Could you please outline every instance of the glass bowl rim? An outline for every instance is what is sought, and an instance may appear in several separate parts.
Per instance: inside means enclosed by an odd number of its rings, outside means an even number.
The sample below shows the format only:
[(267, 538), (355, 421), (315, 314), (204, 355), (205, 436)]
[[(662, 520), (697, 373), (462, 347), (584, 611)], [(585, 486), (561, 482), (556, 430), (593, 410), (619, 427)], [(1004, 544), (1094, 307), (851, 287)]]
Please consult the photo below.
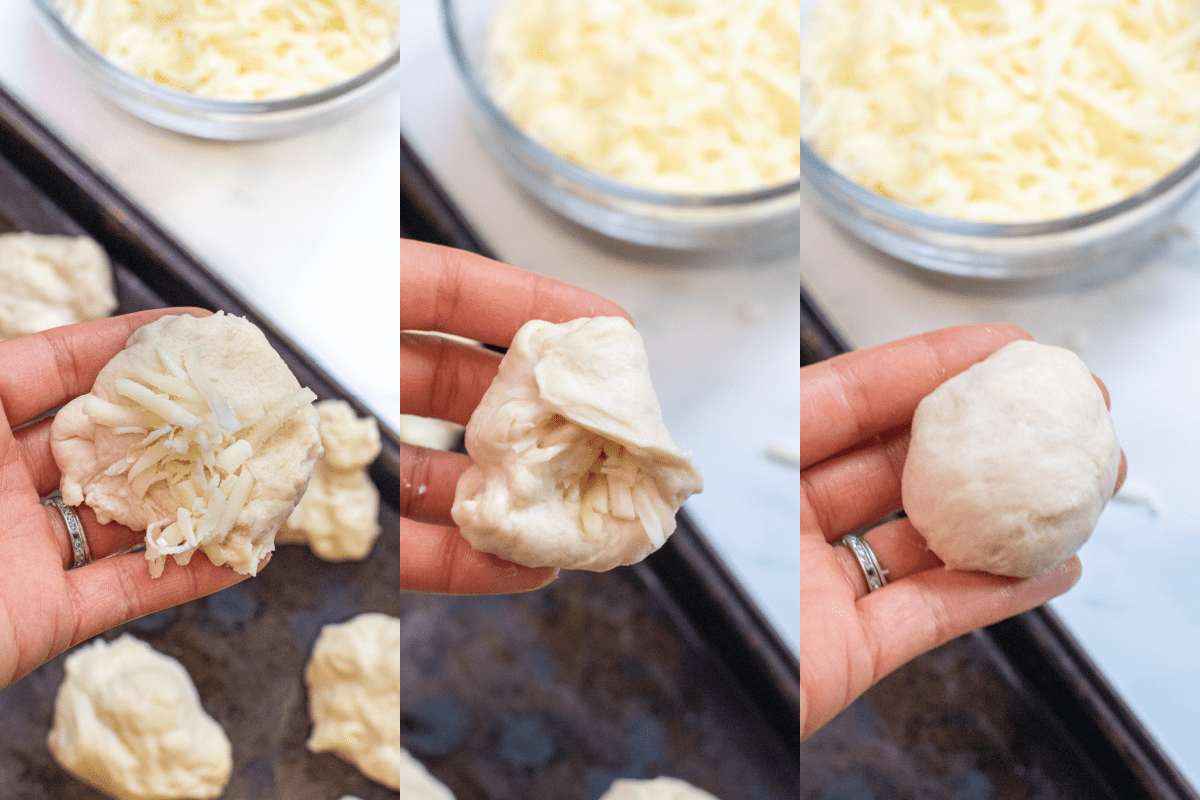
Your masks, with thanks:
[(1190, 157), (1152, 184), (1116, 202), (1090, 211), (1047, 220), (997, 223), (966, 220), (930, 213), (888, 198), (864, 187), (842, 174), (815, 152), (807, 141), (801, 140), (801, 156), (802, 174), (808, 175), (811, 170), (820, 179), (872, 211), (914, 228), (966, 237), (998, 239), (1012, 239), (1069, 233), (1112, 220), (1142, 207), (1167, 194), (1200, 171), (1200, 148)]
[(399, 66), (401, 53), (399, 41), (392, 52), (363, 72), (351, 78), (316, 91), (289, 97), (255, 100), (238, 100), (204, 97), (157, 84), (130, 72), (104, 57), (76, 32), (61, 15), (54, 0), (34, 0), (34, 4), (54, 29), (88, 65), (106, 77), (117, 82), (123, 88), (190, 111), (222, 115), (237, 115), (250, 116), (309, 109), (339, 98), (373, 81)]
[(557, 173), (594, 192), (628, 201), (661, 206), (707, 208), (746, 206), (799, 194), (803, 178), (762, 188), (717, 195), (671, 192), (641, 188), (634, 185), (613, 180), (584, 168), (554, 153), (536, 141), (515, 124), (491, 98), (469, 58), (453, 0), (440, 0), (443, 12), (443, 24), (453, 60), (470, 95), (491, 122), (499, 126), (520, 149)]

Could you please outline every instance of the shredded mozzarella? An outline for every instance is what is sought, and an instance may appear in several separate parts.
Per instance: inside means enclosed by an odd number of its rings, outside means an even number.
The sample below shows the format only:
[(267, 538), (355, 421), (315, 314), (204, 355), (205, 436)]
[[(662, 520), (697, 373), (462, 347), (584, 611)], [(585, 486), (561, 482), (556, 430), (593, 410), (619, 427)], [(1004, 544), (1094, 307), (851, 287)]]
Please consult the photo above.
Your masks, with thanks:
[(398, 41), (400, 0), (71, 0), (65, 13), (66, 21), (98, 52), (122, 68), (161, 85), (206, 97), (242, 100), (258, 100), (300, 96), (347, 80), (365, 71), (395, 50)]
[(663, 191), (708, 194), (747, 190), (784, 183), (799, 178), (799, 94), (800, 0), (505, 0), (493, 22), (490, 38), (490, 91), (516, 124), (550, 150), (589, 169), (634, 185)]
[(805, 95), (803, 136), (825, 160), (854, 181), (881, 194), (934, 213), (979, 221), (1008, 222), (1053, 219), (1109, 205), (1147, 187), (1200, 149), (1200, 5), (1193, 0), (823, 0), (813, 11), (801, 61)]

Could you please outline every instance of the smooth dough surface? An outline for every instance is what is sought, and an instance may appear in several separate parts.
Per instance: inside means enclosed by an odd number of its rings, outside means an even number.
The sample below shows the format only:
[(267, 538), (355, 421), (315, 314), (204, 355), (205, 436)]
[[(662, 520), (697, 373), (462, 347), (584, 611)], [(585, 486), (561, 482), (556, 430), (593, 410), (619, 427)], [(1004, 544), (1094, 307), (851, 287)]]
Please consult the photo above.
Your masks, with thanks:
[(227, 564), (237, 572), (254, 574), (262, 558), (274, 548), (274, 536), (297, 503), (322, 452), (313, 393), (301, 385), (258, 328), (244, 319), (219, 313), (207, 317), (165, 316), (133, 332), (124, 348), (100, 371), (90, 393), (71, 401), (58, 412), (51, 429), (52, 451), (62, 473), (61, 490), (65, 503), (90, 505), (101, 522), (116, 521), (135, 530), (146, 530), (146, 554), (152, 575), (161, 574), (167, 555), (184, 565), (200, 549), (216, 564)]
[(902, 501), (909, 519), (948, 567), (1021, 577), (1041, 574), (1074, 554), (1089, 537), (1114, 490), (1120, 462), (1120, 445), (1102, 394), (1084, 363), (1072, 351), (1021, 340), (1012, 343), (946, 382), (921, 401), (915, 415), (902, 480)]
[(454, 794), (442, 783), (429, 773), (425, 767), (406, 750), (401, 749), (400, 779), (400, 797), (404, 800), (456, 800)]
[(104, 250), (91, 237), (50, 235), (20, 232), (0, 234), (0, 341), (34, 333), (56, 327), (106, 317), (117, 307), (110, 262)]
[(231, 745), (221, 726), (204, 711), (194, 684), (182, 664), (127, 633), (111, 642), (100, 639), (79, 648), (65, 659), (66, 677), (55, 700), (53, 725), (47, 743), (56, 761), (77, 777), (118, 800), (151, 800), (215, 798), (221, 795), (232, 770)]
[(451, 516), (474, 548), (520, 564), (600, 571), (637, 562), (662, 545), (675, 528), (675, 513), (687, 497), (703, 489), (702, 477), (687, 455), (676, 448), (664, 425), (641, 338), (627, 319), (600, 316), (557, 324), (534, 320), (521, 327), (500, 365), (499, 372), (466, 426), (466, 448), (474, 463), (459, 479)]
[(680, 779), (666, 776), (648, 780), (617, 779), (599, 800), (719, 800), (715, 796)]
[(280, 543), (307, 543), (318, 557), (331, 561), (359, 560), (367, 556), (380, 532), (379, 515), (379, 491), (367, 473), (367, 468), (380, 452), (381, 444), (377, 422), (373, 417), (358, 418), (350, 404), (341, 400), (324, 400), (314, 404), (320, 419), (320, 434), (324, 454), (317, 462), (305, 493), (275, 539)]
[(318, 636), (305, 673), (313, 729), (306, 745), (313, 752), (331, 751), (355, 765), (367, 777), (387, 787), (400, 790), (403, 772), (400, 733), (400, 619), (384, 614), (370, 612), (358, 615), (345, 623), (326, 625)]

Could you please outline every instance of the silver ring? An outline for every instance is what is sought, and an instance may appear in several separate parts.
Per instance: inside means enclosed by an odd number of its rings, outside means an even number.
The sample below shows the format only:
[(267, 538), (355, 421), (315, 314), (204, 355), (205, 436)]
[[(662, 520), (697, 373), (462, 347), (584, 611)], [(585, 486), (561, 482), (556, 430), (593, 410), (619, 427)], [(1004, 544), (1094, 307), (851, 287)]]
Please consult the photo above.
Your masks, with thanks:
[(62, 500), (61, 494), (57, 492), (41, 500), (42, 505), (56, 508), (62, 516), (66, 525), (71, 541), (73, 556), (73, 562), (70, 569), (79, 568), (92, 562), (91, 553), (83, 526), (73, 509)]
[(875, 553), (869, 544), (862, 538), (853, 534), (848, 534), (835, 544), (846, 546), (855, 556), (862, 570), (868, 585), (868, 593), (878, 590), (887, 584), (886, 578), (888, 571), (882, 567)]

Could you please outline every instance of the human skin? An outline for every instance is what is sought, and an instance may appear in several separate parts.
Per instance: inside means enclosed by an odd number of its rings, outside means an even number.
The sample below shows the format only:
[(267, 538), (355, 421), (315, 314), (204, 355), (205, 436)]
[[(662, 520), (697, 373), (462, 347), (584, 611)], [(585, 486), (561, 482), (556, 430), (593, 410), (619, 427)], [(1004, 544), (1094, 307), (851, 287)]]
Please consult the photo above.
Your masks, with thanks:
[[(407, 240), (401, 244), (401, 413), (435, 417), (465, 425), (496, 374), (501, 354), (427, 333), (446, 333), (505, 348), (521, 326), (532, 318), (558, 323), (582, 317), (629, 316), (620, 306), (587, 290), (456, 249)], [(488, 594), (527, 591), (546, 585), (556, 577), (557, 569), (524, 567), (472, 549), (449, 515), (458, 478), (472, 462), (466, 455), (403, 445), (401, 452), (401, 586), (409, 590), (462, 594)]]
[[(911, 659), (958, 636), (1040, 605), (1074, 586), (1081, 574), (1081, 561), (1075, 556), (1042, 575), (1027, 580), (944, 568), (906, 517), (872, 528), (865, 536), (888, 573), (888, 585), (870, 594), (860, 567), (847, 548), (829, 546), (846, 534), (872, 524), (901, 509), (901, 478), (909, 437), (909, 426), (919, 400), (942, 383), (1016, 338), (1031, 338), (1023, 329), (1008, 325), (972, 325), (939, 330), (841, 356), (801, 369), (801, 482), (800, 664), (802, 736), (809, 736), (882, 678)], [(1123, 483), (1126, 467), (1123, 454), (1116, 487)], [(1097, 380), (1108, 403), (1107, 389)]]

